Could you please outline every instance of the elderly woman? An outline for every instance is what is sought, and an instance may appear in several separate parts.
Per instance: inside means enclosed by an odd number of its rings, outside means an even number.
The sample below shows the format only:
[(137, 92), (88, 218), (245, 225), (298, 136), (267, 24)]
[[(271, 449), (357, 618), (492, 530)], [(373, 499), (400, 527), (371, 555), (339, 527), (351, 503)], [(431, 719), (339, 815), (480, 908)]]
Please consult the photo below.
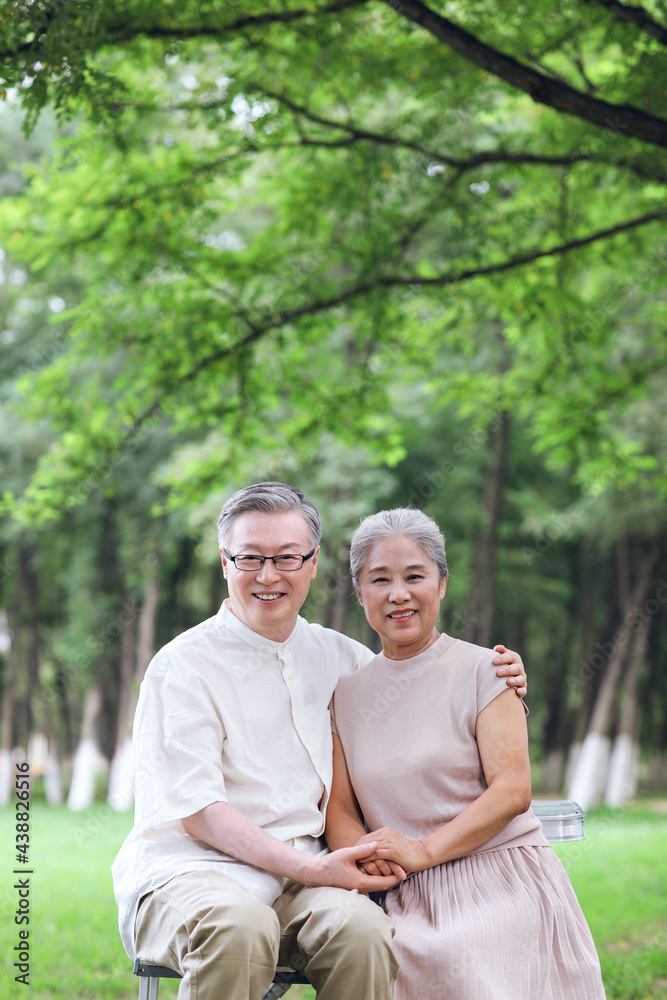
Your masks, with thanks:
[(531, 788), (524, 704), (489, 667), (494, 652), (439, 633), (435, 627), (448, 580), (444, 541), (436, 523), (419, 510), (395, 509), (367, 517), (352, 537), (351, 562), (353, 581), (368, 620), (383, 640), (383, 652), (357, 673), (340, 680), (333, 699), (334, 777), (325, 833), (331, 849), (376, 841), (375, 853), (363, 865), (368, 872), (398, 877), (383, 903), (396, 928), (394, 946), (400, 965), (393, 1000), (599, 1000), (605, 996), (594, 942), (565, 871), (546, 840), (530, 808)]

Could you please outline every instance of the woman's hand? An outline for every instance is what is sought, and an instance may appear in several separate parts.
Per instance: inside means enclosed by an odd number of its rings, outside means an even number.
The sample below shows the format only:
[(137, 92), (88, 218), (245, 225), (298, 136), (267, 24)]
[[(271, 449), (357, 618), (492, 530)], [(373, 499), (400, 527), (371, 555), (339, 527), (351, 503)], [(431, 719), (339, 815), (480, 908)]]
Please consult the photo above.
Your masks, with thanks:
[(405, 871), (399, 865), (392, 861), (378, 860), (376, 861), (363, 862), (358, 863), (358, 867), (364, 871), (368, 875), (388, 877), (393, 876), (402, 880), (406, 875)]
[(387, 869), (375, 871), (367, 871), (365, 866), (376, 851), (376, 845), (371, 838), (350, 848), (342, 848), (325, 855), (316, 858), (304, 856), (304, 872), (299, 879), (303, 884), (311, 886), (336, 886), (348, 889), (356, 889), (361, 893), (388, 890), (406, 877), (406, 873), (399, 864), (391, 864)]
[(501, 644), (493, 646), (497, 654), (492, 663), (500, 668), (496, 672), (499, 677), (507, 677), (507, 684), (515, 689), (516, 694), (523, 699), (527, 693), (527, 678), (522, 660), (519, 654)]
[(364, 860), (364, 866), (374, 862), (378, 867), (382, 864), (399, 865), (408, 875), (432, 866), (425, 847), (421, 841), (410, 840), (391, 828), (385, 827), (366, 834), (357, 841), (358, 845), (376, 842), (375, 852)]

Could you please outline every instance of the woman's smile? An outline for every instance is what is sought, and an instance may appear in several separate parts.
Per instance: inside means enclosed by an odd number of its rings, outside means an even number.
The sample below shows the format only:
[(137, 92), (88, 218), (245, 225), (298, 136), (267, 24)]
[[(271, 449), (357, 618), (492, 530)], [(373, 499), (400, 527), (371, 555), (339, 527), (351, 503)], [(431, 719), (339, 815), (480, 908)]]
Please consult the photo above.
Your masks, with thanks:
[(392, 659), (404, 659), (417, 655), (437, 640), (439, 634), (435, 627), (439, 614), (441, 600), (445, 593), (446, 579), (441, 579), (437, 564), (414, 539), (404, 535), (394, 535), (379, 540), (371, 547), (359, 577), (360, 597), (370, 624), (381, 637), (385, 654)]

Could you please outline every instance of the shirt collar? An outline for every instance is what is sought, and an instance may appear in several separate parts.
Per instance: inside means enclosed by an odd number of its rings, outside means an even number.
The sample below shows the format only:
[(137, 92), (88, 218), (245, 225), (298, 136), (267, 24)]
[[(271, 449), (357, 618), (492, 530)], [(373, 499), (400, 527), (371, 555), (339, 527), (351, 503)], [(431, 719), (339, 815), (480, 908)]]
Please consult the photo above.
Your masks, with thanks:
[(221, 625), (226, 628), (244, 642), (260, 650), (276, 653), (283, 648), (288, 648), (294, 643), (302, 618), (297, 616), (297, 622), (294, 629), (288, 638), (283, 642), (271, 640), (252, 630), (237, 618), (228, 607), (227, 602), (224, 600), (216, 617)]

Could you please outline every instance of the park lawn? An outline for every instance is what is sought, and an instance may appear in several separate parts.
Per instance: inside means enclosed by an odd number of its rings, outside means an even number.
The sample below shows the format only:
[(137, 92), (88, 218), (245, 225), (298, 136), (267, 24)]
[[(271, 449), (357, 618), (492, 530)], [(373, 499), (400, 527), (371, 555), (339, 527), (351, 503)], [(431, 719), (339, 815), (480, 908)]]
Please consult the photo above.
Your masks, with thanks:
[[(116, 814), (102, 803), (78, 815), (33, 803), (31, 837), (31, 909), (30, 938), (31, 968), (29, 989), (14, 981), (12, 950), (18, 939), (13, 917), (17, 896), (13, 886), (14, 813), (11, 809), (0, 810), (3, 874), (0, 894), (2, 958), (0, 969), (0, 996), (5, 1000), (22, 997), (38, 1000), (136, 1000), (137, 986), (118, 936), (116, 907), (111, 888), (110, 865), (131, 824), (130, 814)], [(556, 847), (574, 885), (598, 947), (609, 1000), (667, 1000), (667, 811), (661, 811), (659, 802), (643, 800), (631, 808), (613, 813), (598, 811), (586, 819), (587, 841)], [(160, 988), (160, 1000), (174, 1000), (178, 983), (164, 981)], [(296, 987), (287, 995), (294, 1000), (310, 1000), (315, 994), (307, 987)]]
[(578, 843), (556, 845), (556, 850), (568, 873), (590, 926), (600, 957), (608, 1000), (667, 1000), (667, 802), (663, 799), (641, 799), (628, 808), (614, 811), (596, 810), (585, 821), (586, 840)]

